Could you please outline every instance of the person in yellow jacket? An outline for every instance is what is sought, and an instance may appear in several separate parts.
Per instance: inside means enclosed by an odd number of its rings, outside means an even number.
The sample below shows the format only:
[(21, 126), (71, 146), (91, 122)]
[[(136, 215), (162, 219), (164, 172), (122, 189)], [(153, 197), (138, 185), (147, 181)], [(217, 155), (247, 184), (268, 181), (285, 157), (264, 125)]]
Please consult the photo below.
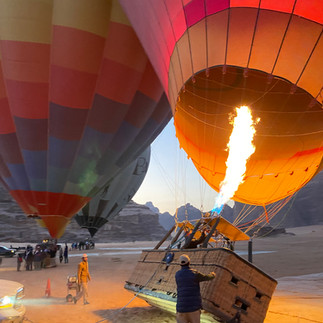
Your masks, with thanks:
[(84, 305), (90, 304), (89, 303), (87, 299), (88, 297), (88, 287), (87, 285), (91, 278), (89, 271), (88, 264), (88, 259), (87, 254), (83, 254), (82, 260), (78, 265), (78, 272), (77, 276), (78, 276), (79, 291), (75, 297), (74, 298), (74, 303), (76, 304), (79, 299), (83, 296), (83, 301)]

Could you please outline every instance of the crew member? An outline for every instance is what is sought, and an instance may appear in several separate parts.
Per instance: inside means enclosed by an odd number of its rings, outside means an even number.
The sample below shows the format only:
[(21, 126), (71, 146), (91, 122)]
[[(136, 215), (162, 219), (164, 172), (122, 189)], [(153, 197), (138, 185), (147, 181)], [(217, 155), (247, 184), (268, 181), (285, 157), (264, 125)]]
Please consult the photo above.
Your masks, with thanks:
[(91, 279), (88, 266), (88, 259), (87, 254), (83, 254), (82, 261), (79, 263), (78, 268), (78, 272), (77, 276), (78, 276), (79, 291), (75, 297), (74, 298), (74, 303), (76, 304), (79, 299), (83, 296), (83, 304), (85, 305), (89, 304), (88, 299), (88, 283)]
[(175, 276), (177, 287), (177, 302), (176, 309), (177, 313), (176, 317), (177, 319), (177, 323), (200, 323), (200, 316), (202, 305), (202, 301), (200, 291), (200, 282), (205, 281), (211, 280), (217, 275), (213, 272), (207, 275), (202, 274), (196, 270), (190, 268), (190, 259), (188, 255), (183, 254), (179, 258), (181, 269), (176, 272)]

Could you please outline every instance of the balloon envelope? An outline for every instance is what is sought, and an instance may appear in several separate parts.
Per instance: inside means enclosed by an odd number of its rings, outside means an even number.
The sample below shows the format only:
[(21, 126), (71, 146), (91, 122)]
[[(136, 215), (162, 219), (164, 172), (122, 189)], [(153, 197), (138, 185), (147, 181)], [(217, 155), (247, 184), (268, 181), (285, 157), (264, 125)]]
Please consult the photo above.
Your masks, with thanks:
[(146, 175), (148, 169), (150, 158), (150, 147), (148, 147), (139, 157), (126, 167), (115, 177), (113, 179), (110, 184), (106, 186), (94, 197), (91, 200), (75, 217), (78, 224), (83, 228), (87, 228), (93, 238), (93, 235), (106, 223), (114, 218), (133, 197), (142, 183)]
[(144, 0), (132, 1), (120, 0), (150, 59), (161, 80), (172, 107), (177, 136), (181, 146), (187, 153), (204, 179), (218, 192), (225, 175), (228, 152), (226, 148), (232, 129), (229, 119), (237, 106), (246, 105), (252, 110), (254, 120), (260, 117), (254, 141), (256, 150), (248, 162), (245, 177), (234, 196), (234, 200), (250, 204), (262, 205), (274, 202), (292, 194), (302, 187), (322, 169), (323, 115), (322, 105), (323, 55), (322, 16), (323, 2), (318, 0), (279, 1), (273, 0), (263, 1), (235, 0), (211, 1), (191, 0), (154, 1)]
[(15, 0), (0, 1), (0, 180), (26, 213), (39, 215), (53, 237), (59, 237), (72, 216), (76, 214), (110, 179), (135, 158), (148, 146), (168, 122), (171, 116), (170, 108), (162, 87), (135, 33), (117, 1), (58, 1)]

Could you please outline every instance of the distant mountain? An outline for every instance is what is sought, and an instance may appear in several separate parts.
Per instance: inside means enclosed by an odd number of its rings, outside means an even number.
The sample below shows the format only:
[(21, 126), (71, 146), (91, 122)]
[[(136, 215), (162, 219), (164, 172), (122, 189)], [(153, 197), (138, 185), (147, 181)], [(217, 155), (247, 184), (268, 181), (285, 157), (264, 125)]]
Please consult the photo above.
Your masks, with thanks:
[[(176, 215), (179, 222), (186, 220), (186, 219), (191, 221), (193, 220), (200, 219), (202, 214), (200, 210), (196, 208), (192, 205), (188, 203), (186, 205), (179, 207), (177, 211), (177, 215), (175, 213), (173, 216), (169, 213), (167, 212), (160, 214), (159, 215), (159, 223), (167, 230), (169, 230), (175, 223), (175, 217)], [(232, 222), (233, 220), (233, 211), (231, 207), (227, 205), (225, 205), (223, 210), (222, 215)]]
[[(319, 224), (323, 224), (323, 170), (317, 176), (312, 179), (309, 183), (295, 194), (288, 203), (277, 212), (270, 222), (270, 225), (274, 227), (282, 227), (286, 228), (311, 225)], [(244, 223), (252, 221), (256, 219), (264, 212), (264, 208), (261, 206), (256, 207), (241, 203), (235, 202), (233, 209), (227, 205), (224, 206), (221, 216), (222, 216), (232, 223), (236, 218), (242, 214), (248, 215), (243, 220)], [(179, 221), (183, 221), (186, 217), (190, 220), (199, 218), (201, 213), (198, 209), (188, 203), (186, 206), (181, 206), (178, 210), (177, 216)], [(159, 213), (159, 222), (167, 231), (175, 222), (175, 218), (167, 212), (165, 213)], [(153, 203), (149, 201), (149, 207), (157, 212), (158, 208), (154, 207)], [(281, 204), (278, 201), (276, 205)], [(269, 205), (267, 208), (270, 209)]]
[(152, 202), (150, 201), (148, 202), (146, 202), (145, 205), (146, 206), (153, 212), (157, 214), (158, 214), (160, 213), (158, 208), (154, 206)]
[[(147, 206), (138, 204), (132, 201), (130, 201), (121, 211), (116, 217), (99, 229), (94, 238), (96, 241), (109, 242), (116, 241), (114, 242), (131, 241), (157, 241), (164, 237), (167, 231), (159, 224), (159, 215), (150, 210)], [(68, 227), (65, 234), (68, 234)]]
[(158, 208), (154, 206), (152, 202), (150, 201), (148, 202), (146, 202), (145, 206), (147, 206), (151, 211), (156, 213), (157, 215), (158, 213), (159, 221), (160, 225), (166, 230), (168, 231), (174, 224), (175, 222), (174, 216), (173, 216), (168, 212), (160, 213)]

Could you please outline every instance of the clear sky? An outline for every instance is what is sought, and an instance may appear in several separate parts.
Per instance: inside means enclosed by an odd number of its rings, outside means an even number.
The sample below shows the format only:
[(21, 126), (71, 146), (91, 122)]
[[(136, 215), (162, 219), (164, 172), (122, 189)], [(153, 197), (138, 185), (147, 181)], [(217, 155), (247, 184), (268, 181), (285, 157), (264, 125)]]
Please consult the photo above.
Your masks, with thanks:
[(173, 118), (168, 124), (163, 131), (155, 140), (151, 146), (151, 156), (149, 168), (145, 178), (142, 184), (133, 199), (136, 203), (143, 204), (150, 201), (157, 207), (161, 213), (168, 212), (173, 215), (178, 207), (188, 203), (204, 211), (208, 211), (213, 208), (217, 193), (204, 181), (195, 168), (192, 162), (188, 159), (184, 150), (179, 148), (179, 144), (175, 134)]

